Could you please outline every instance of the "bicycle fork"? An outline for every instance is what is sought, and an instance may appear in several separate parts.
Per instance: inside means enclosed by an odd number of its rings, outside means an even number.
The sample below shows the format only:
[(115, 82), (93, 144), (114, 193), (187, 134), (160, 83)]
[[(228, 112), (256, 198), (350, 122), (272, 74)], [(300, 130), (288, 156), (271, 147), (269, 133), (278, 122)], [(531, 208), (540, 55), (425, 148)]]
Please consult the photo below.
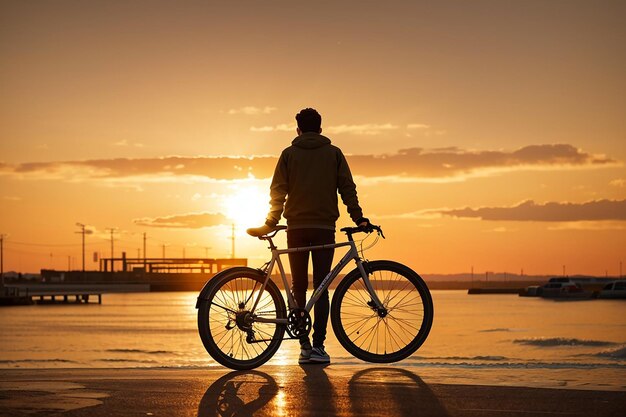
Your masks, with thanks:
[(369, 270), (368, 263), (364, 262), (357, 258), (356, 260), (357, 266), (362, 278), (366, 288), (370, 295), (371, 299), (372, 300), (366, 303), (377, 313), (379, 317), (383, 318), (387, 315), (388, 311), (379, 298), (376, 292), (373, 287), (369, 278)]

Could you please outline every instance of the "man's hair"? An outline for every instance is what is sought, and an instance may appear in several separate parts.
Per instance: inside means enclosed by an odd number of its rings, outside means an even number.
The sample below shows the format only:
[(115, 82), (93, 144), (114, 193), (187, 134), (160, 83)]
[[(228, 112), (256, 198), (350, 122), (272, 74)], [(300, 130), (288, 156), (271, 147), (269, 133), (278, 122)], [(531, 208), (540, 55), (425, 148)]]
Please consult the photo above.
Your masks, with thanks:
[(315, 109), (311, 108), (305, 108), (299, 112), (296, 116), (297, 123), (298, 127), (302, 133), (310, 132), (319, 133), (321, 126), (321, 116)]

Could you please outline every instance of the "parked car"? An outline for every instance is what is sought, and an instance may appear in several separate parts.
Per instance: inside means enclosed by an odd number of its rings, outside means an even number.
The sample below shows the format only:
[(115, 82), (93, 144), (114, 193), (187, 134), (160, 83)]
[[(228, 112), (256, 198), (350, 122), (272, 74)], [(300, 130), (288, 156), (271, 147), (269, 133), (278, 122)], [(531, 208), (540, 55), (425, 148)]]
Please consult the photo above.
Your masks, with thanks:
[(582, 288), (580, 284), (567, 280), (563, 280), (561, 281), (552, 281), (542, 286), (537, 290), (537, 294), (545, 298), (589, 298), (593, 295), (593, 291), (587, 291)]
[(626, 280), (618, 280), (607, 284), (598, 294), (598, 298), (622, 298), (622, 299), (626, 298)]

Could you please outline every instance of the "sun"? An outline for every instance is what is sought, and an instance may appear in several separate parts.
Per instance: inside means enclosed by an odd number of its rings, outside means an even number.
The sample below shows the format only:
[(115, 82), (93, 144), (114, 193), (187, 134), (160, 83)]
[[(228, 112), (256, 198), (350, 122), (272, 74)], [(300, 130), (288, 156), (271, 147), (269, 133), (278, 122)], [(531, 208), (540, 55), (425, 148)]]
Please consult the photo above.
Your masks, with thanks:
[(236, 226), (240, 230), (250, 227), (258, 227), (263, 224), (267, 216), (269, 209), (269, 195), (267, 191), (262, 191), (258, 188), (252, 187), (238, 188), (234, 189), (232, 194), (229, 195), (224, 199), (223, 206), (225, 214)]

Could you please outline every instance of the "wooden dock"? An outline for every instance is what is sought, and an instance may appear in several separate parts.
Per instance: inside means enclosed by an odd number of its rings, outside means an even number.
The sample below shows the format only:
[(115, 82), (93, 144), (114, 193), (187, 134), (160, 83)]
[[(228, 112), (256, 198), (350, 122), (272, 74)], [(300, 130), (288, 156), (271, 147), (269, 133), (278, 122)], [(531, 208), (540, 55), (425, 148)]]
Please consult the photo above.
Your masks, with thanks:
[(4, 287), (4, 293), (0, 295), (0, 305), (6, 306), (17, 305), (48, 304), (93, 304), (96, 302), (89, 302), (97, 300), (97, 304), (102, 304), (102, 294), (110, 293), (145, 292), (149, 291), (149, 285), (143, 284), (35, 284), (17, 284)]

